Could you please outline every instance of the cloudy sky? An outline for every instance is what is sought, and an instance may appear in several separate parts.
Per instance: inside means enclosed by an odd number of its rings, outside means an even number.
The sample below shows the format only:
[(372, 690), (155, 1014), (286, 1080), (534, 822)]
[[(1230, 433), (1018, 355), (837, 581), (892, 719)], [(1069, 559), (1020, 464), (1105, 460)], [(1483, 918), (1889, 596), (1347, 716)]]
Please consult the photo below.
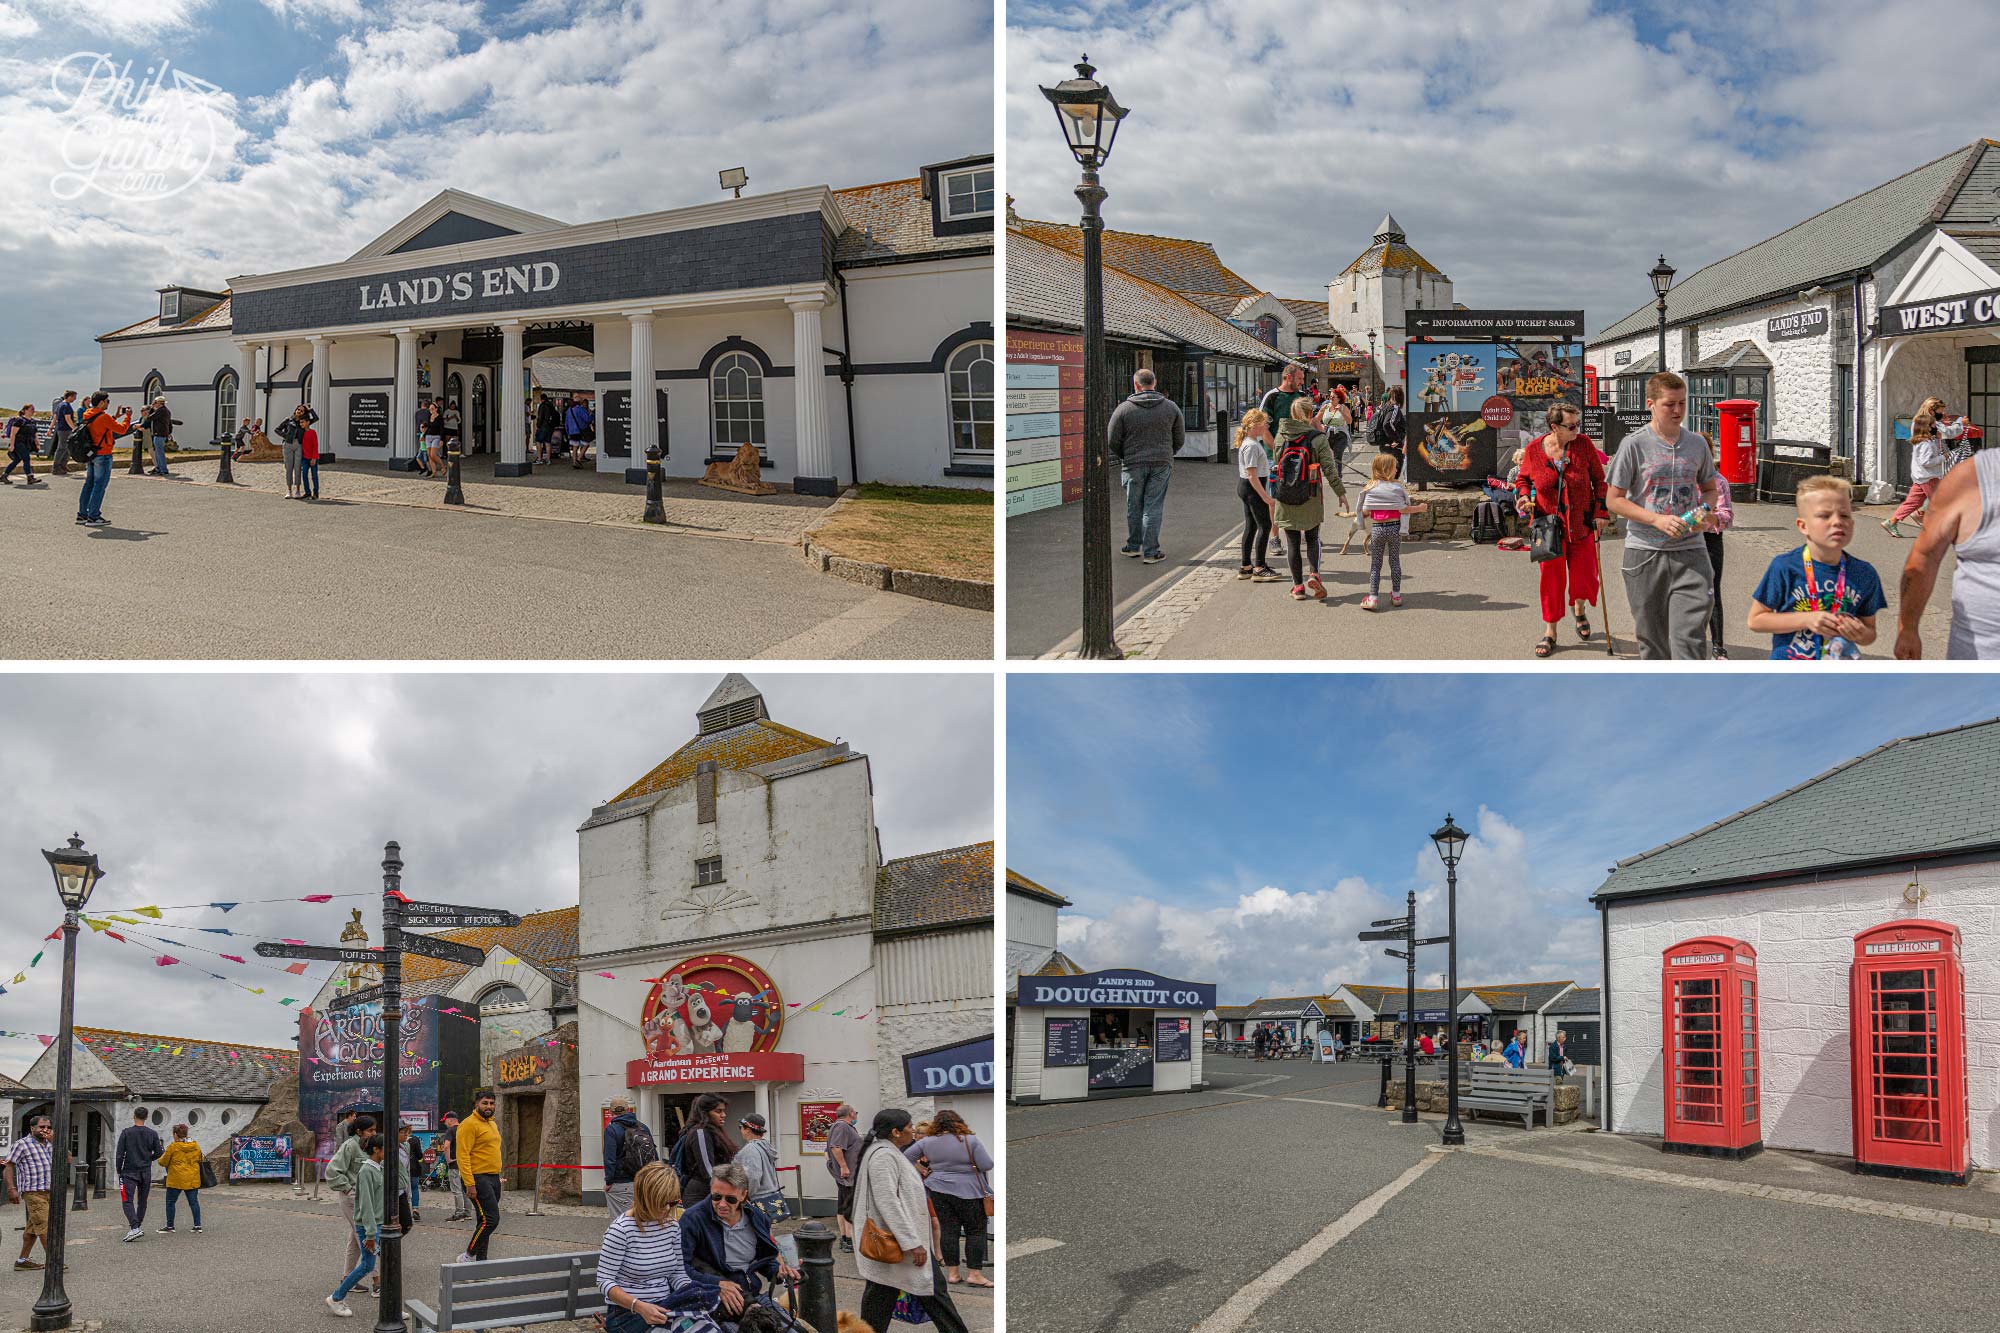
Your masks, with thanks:
[[(1797, 675), (1792, 676), (1566, 675), (1538, 681), (1518, 675), (1014, 676), (1008, 680), (1008, 866), (1074, 900), (1061, 915), (1061, 945), (1088, 968), (1135, 966), (1220, 985), (1221, 1003), (1243, 1003), (1260, 995), (1323, 994), (1343, 983), (1400, 984), (1403, 964), (1354, 937), (1373, 920), (1398, 915), (1414, 889), (1423, 934), (1445, 933), (1444, 873), (1428, 836), (1449, 812), (1472, 836), (1459, 871), (1460, 980), (1484, 983), (1598, 978), (1599, 921), (1587, 901), (1614, 864), (1749, 806), (1893, 738), (2000, 716), (2000, 678)], [(1438, 984), (1444, 950), (1420, 953), (1420, 984)]]
[[(992, 149), (993, 11), (988, 0), (484, 0), (0, 0), (0, 169), (13, 187), (0, 222), (0, 403), (50, 402), (59, 382), (92, 388), (100, 366), (94, 336), (148, 316), (157, 286), (179, 282), (219, 289), (230, 276), (342, 260), (448, 185), (575, 223), (715, 200), (719, 168), (745, 166), (752, 194), (825, 183), (838, 188), (912, 176), (921, 165)], [(216, 87), (195, 133), (205, 165), (192, 186), (155, 205), (111, 199), (94, 189), (58, 207), (51, 183), (107, 137), (79, 131), (74, 92), (58, 93), (52, 71), (73, 52), (105, 52), (139, 84), (162, 65)]]
[[(61, 951), (41, 941), (62, 919), (42, 851), (78, 831), (108, 870), (89, 910), (242, 901), (233, 911), (164, 911), (163, 945), (79, 935), (78, 1022), (168, 1035), (279, 1045), (295, 1042), (296, 1021), (278, 997), (309, 998), (334, 964), (316, 964), (296, 979), (253, 955), (254, 940), (199, 933), (214, 925), (262, 937), (332, 943), (356, 906), (379, 944), (379, 902), (339, 896), (327, 904), (253, 902), (325, 893), (379, 896), (382, 844), (400, 841), (410, 897), (532, 912), (577, 902), (577, 825), (696, 733), (693, 714), (720, 675), (195, 675), (10, 676), (0, 706), (8, 795), (0, 817), (0, 985), (48, 950), (27, 981), (0, 994), (0, 1030), (50, 1034), (58, 1021)], [(843, 739), (870, 757), (884, 856), (906, 855), (993, 838), (993, 686), (986, 675), (799, 675), (767, 670), (752, 674), (774, 719), (829, 740)], [(0, 1039), (0, 1071), (19, 1075), (42, 1049), (32, 1037)], [(205, 976), (200, 967), (267, 990), (262, 998)], [(245, 956), (240, 966), (200, 950)], [(186, 961), (160, 968), (160, 952)]]
[(1236, 273), (1285, 297), (1325, 299), (1325, 284), (1364, 248), (1383, 213), (1394, 212), (1416, 249), (1453, 279), (1456, 299), (1472, 307), (1585, 308), (1592, 332), (1653, 299), (1646, 273), (1662, 251), (1685, 274), (1997, 129), (1973, 53), (2000, 50), (2000, 7), (1987, 0), (1928, 0), (1919, 7), (1864, 0), (1547, 0), (1524, 6), (1477, 0), (1146, 0), (1013, 0), (1008, 9), (1006, 120), (1009, 189), (1023, 217), (1073, 221), (1076, 170), (1036, 84), (1054, 85), (1085, 50), (1129, 114), (1105, 172), (1107, 226), (1212, 241)]

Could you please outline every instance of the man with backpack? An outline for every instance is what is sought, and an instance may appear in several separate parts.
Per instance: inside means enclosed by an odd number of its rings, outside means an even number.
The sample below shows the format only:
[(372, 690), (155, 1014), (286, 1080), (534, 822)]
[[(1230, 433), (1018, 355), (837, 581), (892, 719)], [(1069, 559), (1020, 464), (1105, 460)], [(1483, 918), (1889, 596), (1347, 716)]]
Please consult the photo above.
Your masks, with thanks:
[(1287, 365), (1283, 372), (1279, 386), (1268, 391), (1258, 405), (1270, 418), (1272, 431), (1275, 436), (1282, 423), (1290, 419), (1292, 403), (1301, 397), (1309, 397), (1303, 389), (1304, 371), (1299, 365)]
[(1400, 473), (1404, 464), (1407, 427), (1407, 418), (1404, 412), (1404, 392), (1401, 387), (1393, 386), (1388, 389), (1384, 403), (1377, 409), (1369, 423), (1368, 436), (1369, 443), (1381, 451), (1394, 455), (1398, 460)]
[(115, 418), (108, 410), (110, 393), (100, 390), (93, 394), (81, 424), (82, 439), (72, 448), (72, 456), (80, 454), (86, 465), (86, 479), (80, 493), (77, 525), (96, 527), (109, 526), (101, 511), (111, 472), (114, 442), (117, 437), (130, 433), (135, 427), (129, 407), (123, 408)]
[(574, 393), (572, 403), (564, 412), (561, 424), (566, 450), (571, 453), (573, 466), (581, 466), (581, 460), (589, 453), (589, 446), (595, 439), (595, 423), (591, 407), (579, 390)]
[(1107, 443), (1112, 457), (1120, 463), (1126, 498), (1128, 536), (1121, 553), (1149, 564), (1162, 561), (1161, 532), (1172, 461), (1185, 441), (1184, 419), (1178, 405), (1157, 390), (1155, 372), (1141, 368), (1133, 377), (1134, 392), (1114, 410), (1107, 427)]
[(644, 1166), (659, 1159), (659, 1151), (649, 1129), (638, 1121), (629, 1099), (621, 1095), (610, 1100), (608, 1108), (612, 1113), (603, 1130), (603, 1161), (607, 1210), (614, 1221), (632, 1207), (635, 1178)]

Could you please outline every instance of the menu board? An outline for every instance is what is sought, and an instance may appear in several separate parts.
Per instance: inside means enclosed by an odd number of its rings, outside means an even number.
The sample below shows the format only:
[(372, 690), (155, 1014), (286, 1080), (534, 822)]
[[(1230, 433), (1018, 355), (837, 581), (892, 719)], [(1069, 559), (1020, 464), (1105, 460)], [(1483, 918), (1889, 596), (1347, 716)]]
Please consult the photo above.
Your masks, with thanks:
[(1186, 1062), (1191, 1061), (1191, 1035), (1190, 1020), (1184, 1017), (1176, 1018), (1156, 1017), (1155, 1060), (1159, 1063)]
[(1087, 1045), (1088, 1035), (1088, 1019), (1083, 1017), (1047, 1019), (1045, 1023), (1044, 1067), (1086, 1067), (1089, 1062)]
[(347, 403), (347, 443), (350, 448), (386, 448), (390, 445), (389, 430), (389, 395), (385, 393), (357, 393), (349, 396)]

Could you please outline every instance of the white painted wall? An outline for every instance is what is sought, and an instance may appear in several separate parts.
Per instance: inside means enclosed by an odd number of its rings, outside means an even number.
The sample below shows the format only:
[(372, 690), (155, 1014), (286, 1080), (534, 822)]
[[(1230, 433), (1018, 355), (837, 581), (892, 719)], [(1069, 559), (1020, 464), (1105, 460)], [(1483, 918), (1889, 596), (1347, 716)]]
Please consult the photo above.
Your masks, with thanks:
[(1020, 1102), (1075, 1100), (1088, 1097), (1088, 1066), (1048, 1068), (1042, 1064), (1046, 1046), (1046, 1022), (1061, 1018), (1089, 1018), (1089, 1009), (1017, 1008), (1013, 1096)]
[(1912, 877), (1909, 870), (1615, 907), (1610, 916), (1610, 1027), (1613, 1124), (1617, 1131), (1658, 1135), (1662, 1128), (1661, 951), (1685, 939), (1712, 934), (1742, 939), (1758, 949), (1763, 1139), (1769, 1146), (1848, 1155), (1852, 1154), (1848, 978), (1855, 933), (1883, 922), (1922, 917), (1957, 925), (1963, 933), (1972, 1165), (1990, 1170), (2000, 1163), (2000, 941), (2000, 880), (1991, 864), (1922, 871), (1920, 879), (1928, 899), (1913, 907), (1901, 896)]
[(1006, 895), (1006, 937), (1009, 944), (1021, 944), (1041, 948), (1057, 947), (1059, 910), (1057, 905), (1009, 890)]
[[(852, 359), (858, 365), (927, 364), (942, 341), (977, 322), (993, 326), (993, 257), (985, 256), (845, 270)], [(865, 480), (904, 484), (993, 488), (993, 478), (945, 476), (952, 459), (947, 388), (943, 373), (857, 375), (854, 390), (854, 415), (860, 473)], [(850, 477), (845, 390), (831, 375), (827, 390), (827, 409), (837, 471), (844, 480)], [(841, 347), (840, 309), (837, 303), (821, 312), (827, 347)], [(1002, 415), (996, 412), (996, 455)]]
[(147, 374), (156, 371), (165, 379), (169, 409), (185, 423), (177, 429), (176, 441), (184, 446), (209, 444), (214, 438), (214, 378), (223, 368), (236, 366), (237, 351), (226, 332), (204, 332), (181, 335), (121, 340), (101, 344), (101, 372), (97, 384), (80, 383), (73, 385), (79, 392), (76, 409), (81, 413), (94, 389), (101, 387), (111, 391), (111, 410), (131, 406), (136, 414), (142, 405), (141, 394)]

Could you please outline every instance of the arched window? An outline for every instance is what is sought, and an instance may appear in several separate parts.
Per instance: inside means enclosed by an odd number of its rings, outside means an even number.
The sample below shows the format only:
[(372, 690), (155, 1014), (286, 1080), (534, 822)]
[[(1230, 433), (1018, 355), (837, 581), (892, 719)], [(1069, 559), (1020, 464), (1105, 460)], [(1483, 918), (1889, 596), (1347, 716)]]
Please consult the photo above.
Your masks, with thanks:
[(994, 343), (987, 341), (968, 342), (953, 352), (947, 364), (947, 383), (953, 447), (954, 453), (991, 461), (994, 449)]
[(528, 998), (522, 989), (511, 984), (501, 983), (488, 988), (478, 999), (482, 1009), (528, 1004)]
[(732, 352), (717, 360), (711, 371), (710, 393), (714, 449), (718, 453), (732, 452), (743, 444), (754, 444), (762, 452), (766, 444), (763, 370), (755, 358), (744, 352)]
[(482, 375), (473, 379), (470, 404), (469, 438), (474, 442), (475, 451), (484, 452), (487, 446), (486, 416), (487, 400), (486, 378)]
[(157, 399), (165, 395), (165, 385), (163, 377), (156, 372), (148, 375), (142, 387), (142, 393), (144, 405), (149, 406)]
[(217, 376), (215, 391), (214, 439), (222, 439), (232, 436), (237, 428), (238, 374), (234, 368), (227, 368)]

